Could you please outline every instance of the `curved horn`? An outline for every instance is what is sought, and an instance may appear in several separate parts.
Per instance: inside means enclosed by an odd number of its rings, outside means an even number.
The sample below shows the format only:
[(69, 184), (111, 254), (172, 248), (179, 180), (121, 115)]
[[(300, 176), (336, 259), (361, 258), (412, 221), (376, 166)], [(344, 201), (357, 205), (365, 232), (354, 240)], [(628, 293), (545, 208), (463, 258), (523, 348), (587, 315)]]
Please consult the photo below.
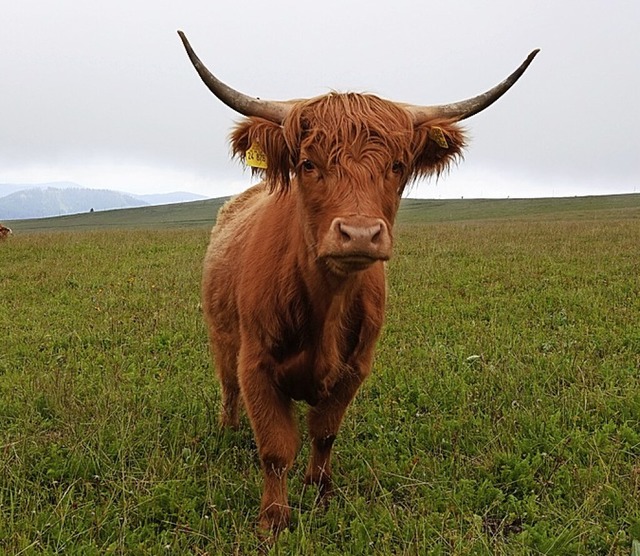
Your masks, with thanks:
[(293, 103), (287, 102), (262, 100), (248, 96), (235, 90), (219, 80), (209, 71), (194, 52), (185, 35), (182, 31), (177, 31), (191, 61), (203, 82), (215, 96), (232, 109), (248, 117), (253, 116), (260, 117), (281, 124), (291, 109)]
[(540, 50), (538, 48), (530, 53), (526, 60), (508, 77), (503, 81), (491, 89), (484, 93), (469, 99), (449, 104), (442, 105), (426, 106), (405, 105), (414, 118), (414, 123), (418, 124), (431, 119), (442, 118), (458, 121), (468, 118), (482, 111), (496, 101), (510, 89), (526, 70)]

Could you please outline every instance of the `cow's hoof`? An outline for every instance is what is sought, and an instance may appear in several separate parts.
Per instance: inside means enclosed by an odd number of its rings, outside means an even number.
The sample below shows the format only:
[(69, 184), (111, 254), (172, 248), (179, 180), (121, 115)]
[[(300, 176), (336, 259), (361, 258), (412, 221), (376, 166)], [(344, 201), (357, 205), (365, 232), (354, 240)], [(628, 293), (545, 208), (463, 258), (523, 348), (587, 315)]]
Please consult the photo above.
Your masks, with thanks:
[(331, 476), (323, 472), (316, 474), (307, 473), (304, 482), (308, 485), (317, 485), (321, 500), (326, 504), (333, 495), (334, 491)]
[(272, 504), (260, 512), (259, 523), (259, 529), (266, 534), (272, 533), (277, 535), (281, 531), (290, 525), (291, 511), (290, 507), (287, 505)]

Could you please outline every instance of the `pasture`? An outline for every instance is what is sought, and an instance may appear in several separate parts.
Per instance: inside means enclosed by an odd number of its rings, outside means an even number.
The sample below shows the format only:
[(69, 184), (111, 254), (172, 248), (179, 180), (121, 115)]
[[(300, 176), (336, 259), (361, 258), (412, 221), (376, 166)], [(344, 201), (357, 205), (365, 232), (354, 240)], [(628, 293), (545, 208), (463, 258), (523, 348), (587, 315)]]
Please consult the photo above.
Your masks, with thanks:
[[(276, 554), (628, 555), (640, 549), (640, 482), (640, 196), (564, 200), (407, 202), (401, 210), (394, 257), (389, 266), (388, 314), (372, 374), (350, 407), (335, 445), (334, 478), (338, 492), (326, 508), (316, 504), (316, 491), (301, 484), (309, 447), (304, 443), (289, 480), (294, 525), (269, 547), (254, 534), (261, 484), (257, 455), (246, 417), (239, 432), (221, 432), (218, 426), (219, 390), (209, 358), (199, 302), (200, 271), (210, 226), (194, 205), (180, 208), (183, 219), (125, 211), (89, 215), (39, 222), (11, 222), (15, 234), (0, 247), (0, 554), (252, 554), (260, 551)], [(211, 201), (198, 210), (213, 212)]]

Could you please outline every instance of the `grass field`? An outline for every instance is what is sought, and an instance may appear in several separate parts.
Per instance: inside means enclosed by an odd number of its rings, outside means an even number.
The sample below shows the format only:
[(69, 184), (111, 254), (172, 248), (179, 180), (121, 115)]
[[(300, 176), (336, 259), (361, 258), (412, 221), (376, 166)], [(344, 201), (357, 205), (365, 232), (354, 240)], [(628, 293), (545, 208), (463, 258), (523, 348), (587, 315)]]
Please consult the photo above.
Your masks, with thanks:
[(259, 551), (281, 554), (631, 555), (640, 551), (640, 495), (640, 196), (565, 200), (409, 202), (403, 207), (394, 258), (389, 266), (390, 292), (386, 326), (378, 348), (374, 371), (349, 410), (336, 444), (334, 473), (338, 493), (326, 509), (316, 504), (316, 492), (302, 485), (308, 447), (304, 444), (289, 482), (294, 524), (269, 548), (254, 533), (262, 483), (255, 448), (246, 418), (239, 433), (221, 432), (217, 424), (219, 391), (209, 359), (199, 304), (200, 268), (212, 215), (182, 207), (182, 218), (125, 211), (81, 216), (103, 218), (96, 231), (80, 219), (11, 223), (15, 235), (0, 245), (0, 322), (4, 323), (0, 348), (0, 554), (253, 554)]

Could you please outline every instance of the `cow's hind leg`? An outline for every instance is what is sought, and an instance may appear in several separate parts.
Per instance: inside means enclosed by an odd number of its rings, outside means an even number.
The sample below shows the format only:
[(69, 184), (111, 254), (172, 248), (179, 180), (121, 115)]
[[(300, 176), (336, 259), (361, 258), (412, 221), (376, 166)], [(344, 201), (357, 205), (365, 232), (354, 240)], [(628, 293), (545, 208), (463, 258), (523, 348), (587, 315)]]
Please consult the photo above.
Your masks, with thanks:
[(216, 342), (211, 337), (211, 344), (218, 376), (220, 381), (222, 393), (222, 406), (220, 414), (220, 421), (222, 426), (237, 429), (239, 425), (240, 390), (237, 371), (237, 348), (231, 343)]
[(265, 368), (259, 365), (245, 365), (241, 358), (239, 370), (240, 383), (244, 402), (254, 433), (262, 466), (264, 485), (260, 509), (259, 527), (276, 532), (288, 526), (291, 512), (288, 502), (287, 483), (287, 475), (293, 464), (298, 447), (298, 433), (291, 400), (276, 387)]
[(333, 444), (347, 408), (355, 395), (364, 378), (357, 373), (353, 371), (344, 376), (333, 388), (331, 395), (321, 401), (314, 407), (310, 409), (307, 417), (312, 446), (311, 456), (305, 477), (305, 483), (317, 485), (321, 496), (326, 499), (332, 492), (331, 453)]

